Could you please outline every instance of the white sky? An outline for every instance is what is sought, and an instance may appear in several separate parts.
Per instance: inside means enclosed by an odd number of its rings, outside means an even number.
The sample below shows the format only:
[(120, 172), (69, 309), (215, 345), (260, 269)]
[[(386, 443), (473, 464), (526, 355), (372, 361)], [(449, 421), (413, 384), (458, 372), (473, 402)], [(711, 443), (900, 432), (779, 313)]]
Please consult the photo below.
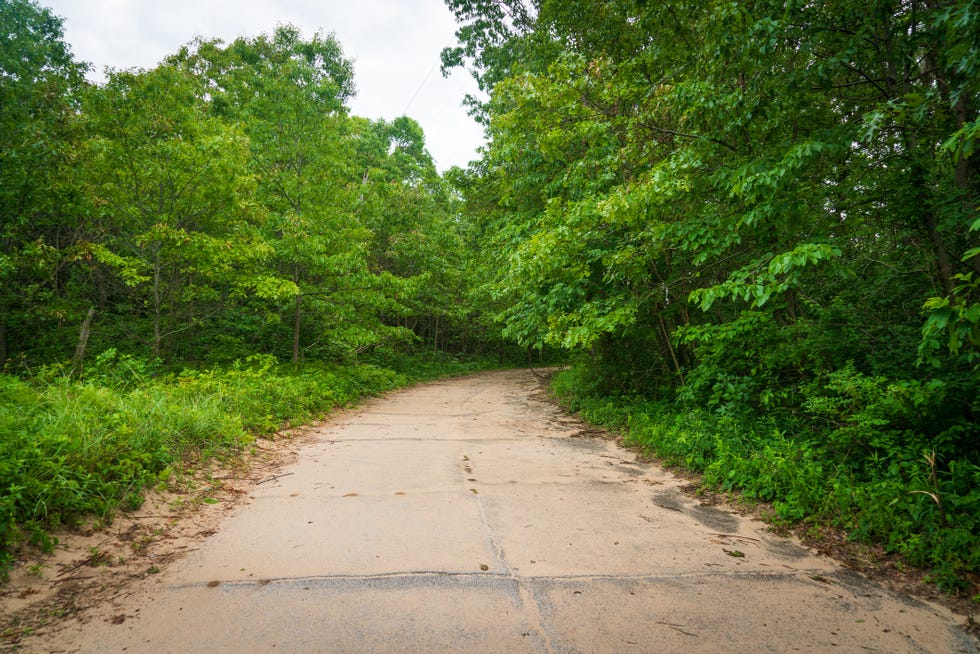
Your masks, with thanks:
[(454, 45), (455, 19), (441, 0), (38, 0), (64, 19), (65, 41), (70, 44), (76, 59), (93, 64), (92, 81), (104, 81), (103, 69), (151, 68), (197, 36), (233, 41), (236, 37), (271, 33), (278, 23), (292, 23), (301, 29), (304, 37), (310, 37), (318, 30), (335, 35), (347, 57), (354, 60), (357, 94), (350, 104), (353, 115), (390, 119), (406, 114), (417, 120), (425, 132), (426, 144), (441, 172), (456, 164), (463, 167), (476, 156), (476, 148), (483, 144), (482, 129), (460, 105), (466, 93), (477, 94), (476, 84), (465, 71), (456, 70), (448, 80), (441, 76), (439, 54), (443, 47)]

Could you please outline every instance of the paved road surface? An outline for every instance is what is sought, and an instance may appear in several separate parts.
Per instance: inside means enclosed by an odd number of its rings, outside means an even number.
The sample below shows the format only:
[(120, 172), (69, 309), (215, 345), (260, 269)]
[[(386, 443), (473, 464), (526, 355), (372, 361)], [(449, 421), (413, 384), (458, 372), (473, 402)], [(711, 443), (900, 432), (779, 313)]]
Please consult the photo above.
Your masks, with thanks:
[(376, 400), (323, 426), (286, 477), (255, 487), (255, 499), (235, 512), (199, 548), (117, 601), (123, 624), (98, 620), (59, 631), (59, 650), (89, 652), (541, 652), (977, 652), (976, 642), (963, 635), (946, 610), (893, 594), (721, 507), (703, 506), (678, 490), (685, 483), (653, 465), (641, 464), (610, 441), (582, 436), (583, 428), (544, 400), (537, 381), (528, 371), (508, 371), (426, 384)]

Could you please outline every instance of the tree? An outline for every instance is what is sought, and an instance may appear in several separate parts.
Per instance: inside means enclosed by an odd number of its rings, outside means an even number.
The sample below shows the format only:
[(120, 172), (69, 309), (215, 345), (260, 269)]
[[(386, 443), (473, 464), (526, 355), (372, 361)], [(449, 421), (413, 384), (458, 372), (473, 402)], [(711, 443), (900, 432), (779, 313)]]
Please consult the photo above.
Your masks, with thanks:
[(295, 289), (291, 283), (260, 272), (259, 265), (272, 258), (272, 249), (260, 239), (259, 229), (265, 222), (265, 212), (253, 202), (254, 185), (248, 171), (249, 157), (248, 140), (238, 128), (206, 114), (198, 99), (200, 88), (196, 77), (166, 64), (150, 71), (113, 73), (105, 87), (92, 90), (85, 105), (90, 135), (87, 145), (86, 188), (94, 220), (89, 232), (89, 256), (113, 272), (119, 282), (113, 292), (121, 316), (147, 315), (152, 332), (146, 337), (153, 357), (174, 352), (172, 337), (193, 329), (224, 308), (227, 302), (251, 293), (273, 300)]
[(31, 0), (9, 0), (0, 4), (0, 182), (0, 368), (14, 352), (23, 353), (40, 344), (37, 332), (47, 332), (53, 339), (43, 346), (57, 352), (60, 345), (58, 328), (70, 317), (83, 315), (85, 310), (64, 296), (63, 286), (72, 266), (69, 253), (76, 237), (73, 197), (67, 180), (75, 152), (77, 137), (77, 94), (84, 85), (84, 66), (76, 63), (63, 39), (61, 20)]
[(399, 302), (387, 316), (387, 321), (409, 329), (436, 349), (442, 344), (448, 344), (461, 307), (463, 252), (446, 184), (437, 172), (431, 156), (425, 148), (424, 134), (417, 122), (407, 117), (400, 117), (390, 121), (360, 121), (356, 130), (357, 158), (364, 170), (357, 205), (357, 217), (371, 232), (369, 264), (373, 270), (388, 276)]
[(344, 104), (353, 91), (352, 69), (334, 38), (318, 34), (306, 41), (294, 27), (280, 25), (271, 37), (242, 38), (225, 47), (216, 42), (201, 42), (176, 54), (170, 61), (207, 81), (207, 100), (214, 115), (239, 122), (249, 137), (253, 170), (259, 180), (258, 197), (271, 216), (264, 236), (275, 251), (275, 265), (282, 275), (291, 279), (296, 288), (291, 309), (292, 359), (299, 362), (304, 350), (334, 357), (346, 356), (403, 334), (383, 323), (380, 315), (396, 306), (390, 282), (369, 266), (368, 252), (372, 235), (358, 216), (358, 199), (363, 193), (362, 168), (355, 155), (359, 137)]
[[(492, 141), (484, 158), (481, 182), (498, 196), (481, 208), (487, 222), (485, 250), (496, 252), (494, 288), (507, 334), (527, 345), (546, 343), (587, 351), (609, 391), (659, 393), (670, 387), (719, 411), (754, 414), (768, 409), (799, 415), (800, 389), (854, 360), (865, 375), (884, 371), (899, 378), (945, 377), (954, 387), (977, 388), (971, 368), (936, 352), (944, 330), (954, 347), (972, 349), (975, 317), (977, 183), (970, 160), (978, 95), (972, 48), (965, 45), (976, 31), (976, 17), (961, 3), (931, 4), (919, 2), (716, 3), (700, 6), (628, 1), (447, 2), (462, 22), (459, 46), (443, 51), (445, 65), (468, 65), (492, 95), (484, 110)], [(915, 367), (922, 305), (934, 310), (925, 327), (943, 373)], [(949, 416), (934, 425), (936, 434), (958, 419)]]
[(560, 344), (581, 362), (573, 385), (630, 418), (631, 437), (706, 470), (711, 481), (774, 501), (782, 518), (794, 520), (815, 514), (864, 538), (877, 538), (949, 581), (977, 568), (976, 514), (980, 460), (976, 439), (980, 409), (980, 253), (975, 145), (980, 94), (976, 47), (980, 18), (971, 2), (913, 0), (683, 3), (630, 0), (446, 0), (461, 22), (458, 46), (443, 52), (444, 65), (468, 65), (492, 97), (479, 109), (492, 139), (466, 188), (470, 220), (478, 226), (489, 279), (486, 287), (508, 336), (522, 344)]

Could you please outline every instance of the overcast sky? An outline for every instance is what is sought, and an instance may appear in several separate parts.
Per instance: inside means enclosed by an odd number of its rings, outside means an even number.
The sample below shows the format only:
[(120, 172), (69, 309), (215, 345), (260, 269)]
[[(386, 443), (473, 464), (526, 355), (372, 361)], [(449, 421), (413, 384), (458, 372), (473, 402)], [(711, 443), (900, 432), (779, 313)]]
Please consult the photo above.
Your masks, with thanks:
[(441, 172), (453, 165), (463, 166), (476, 157), (475, 149), (483, 143), (482, 129), (467, 114), (461, 103), (466, 93), (476, 93), (476, 84), (464, 71), (458, 70), (447, 80), (440, 75), (439, 54), (442, 48), (453, 44), (456, 26), (452, 14), (440, 0), (37, 0), (64, 19), (65, 38), (77, 59), (94, 65), (90, 79), (104, 81), (103, 69), (150, 68), (196, 37), (219, 38), (229, 43), (238, 36), (271, 33), (279, 22), (295, 24), (308, 38), (318, 30), (336, 35), (347, 57), (354, 60), (357, 94), (351, 103), (352, 113), (363, 117), (391, 119), (404, 114), (415, 118), (424, 129), (427, 146)]

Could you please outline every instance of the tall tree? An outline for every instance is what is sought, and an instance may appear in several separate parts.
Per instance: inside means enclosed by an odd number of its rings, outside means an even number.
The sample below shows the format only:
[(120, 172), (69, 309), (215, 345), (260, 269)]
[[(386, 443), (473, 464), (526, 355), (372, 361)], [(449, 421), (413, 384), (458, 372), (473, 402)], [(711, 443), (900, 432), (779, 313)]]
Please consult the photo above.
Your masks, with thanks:
[[(61, 20), (32, 0), (7, 0), (0, 4), (0, 183), (0, 368), (13, 355), (38, 344), (37, 331), (46, 331), (56, 339), (63, 335), (56, 328), (75, 317), (80, 321), (85, 310), (64, 297), (63, 284), (71, 266), (68, 253), (76, 237), (72, 194), (67, 179), (77, 143), (77, 93), (84, 85), (84, 66), (75, 62), (68, 46), (64, 43)], [(44, 347), (59, 348), (59, 343), (47, 343)]]
[(249, 173), (248, 140), (239, 129), (207, 114), (199, 101), (200, 81), (187, 72), (165, 65), (149, 71), (113, 73), (105, 87), (94, 89), (85, 105), (90, 132), (87, 148), (86, 186), (94, 218), (89, 234), (91, 257), (116, 273), (119, 313), (147, 316), (150, 334), (132, 334), (148, 341), (153, 356), (173, 353), (173, 335), (186, 333), (222, 310), (226, 301), (252, 293), (272, 300), (293, 289), (292, 284), (260, 272), (259, 264), (272, 258), (272, 250), (259, 236), (259, 229), (265, 222), (265, 212), (253, 202), (254, 183)]
[(214, 114), (241, 123), (250, 140), (253, 168), (259, 181), (258, 196), (271, 215), (265, 237), (275, 250), (278, 270), (293, 281), (296, 291), (285, 323), (292, 328), (291, 354), (293, 361), (301, 360), (304, 351), (342, 357), (404, 334), (382, 321), (385, 313), (399, 310), (390, 280), (370, 265), (369, 254), (372, 232), (363, 221), (364, 169), (356, 154), (363, 136), (344, 105), (353, 92), (352, 68), (334, 37), (317, 34), (307, 41), (291, 26), (279, 26), (271, 37), (241, 38), (226, 47), (217, 42), (201, 42), (171, 58), (174, 63), (201, 76), (208, 83), (208, 101)]
[(438, 174), (431, 156), (425, 147), (424, 134), (417, 122), (407, 117), (400, 117), (390, 121), (362, 121), (356, 137), (358, 157), (364, 168), (357, 206), (357, 216), (372, 233), (369, 253), (371, 269), (390, 275), (393, 290), (401, 299), (398, 307), (388, 317), (389, 322), (403, 325), (436, 348), (449, 342), (449, 336), (456, 323), (462, 289), (462, 245), (451, 211), (450, 196), (445, 182)]

